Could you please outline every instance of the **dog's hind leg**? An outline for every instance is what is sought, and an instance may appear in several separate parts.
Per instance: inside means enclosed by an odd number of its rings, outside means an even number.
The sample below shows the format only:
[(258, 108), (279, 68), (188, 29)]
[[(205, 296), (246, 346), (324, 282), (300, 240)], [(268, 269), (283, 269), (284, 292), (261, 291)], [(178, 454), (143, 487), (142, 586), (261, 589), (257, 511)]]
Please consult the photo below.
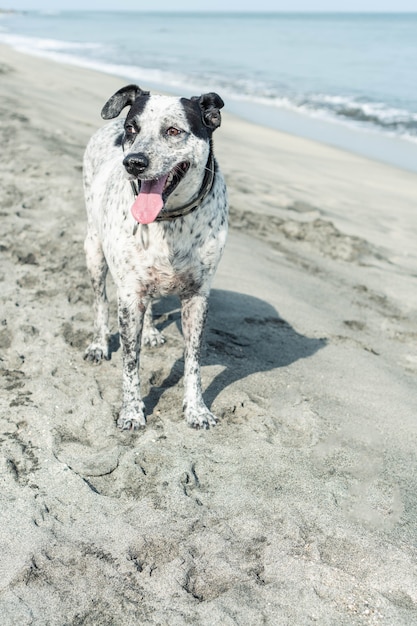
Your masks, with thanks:
[(184, 398), (183, 407), (186, 420), (189, 425), (198, 428), (207, 428), (216, 424), (216, 418), (205, 405), (202, 394), (200, 367), (200, 359), (204, 328), (206, 320), (208, 307), (208, 296), (197, 294), (190, 297), (182, 299), (182, 328), (185, 342), (184, 387)]
[(151, 301), (148, 306), (145, 313), (144, 320), (142, 336), (142, 345), (147, 346), (155, 347), (164, 344), (166, 340), (164, 336), (155, 326), (153, 322), (152, 301)]
[(118, 427), (123, 430), (135, 430), (146, 425), (146, 421), (143, 402), (140, 394), (139, 363), (142, 329), (147, 303), (138, 301), (136, 297), (132, 298), (129, 294), (123, 294), (119, 289), (118, 309), (120, 337), (123, 351), (123, 402), (117, 423)]
[(84, 359), (90, 362), (99, 363), (104, 359), (109, 359), (109, 331), (108, 327), (109, 311), (108, 301), (106, 291), (106, 277), (108, 268), (98, 236), (89, 232), (87, 235), (84, 246), (86, 257), (87, 267), (90, 274), (94, 295), (94, 308), (95, 316), (93, 340), (86, 350), (84, 355)]

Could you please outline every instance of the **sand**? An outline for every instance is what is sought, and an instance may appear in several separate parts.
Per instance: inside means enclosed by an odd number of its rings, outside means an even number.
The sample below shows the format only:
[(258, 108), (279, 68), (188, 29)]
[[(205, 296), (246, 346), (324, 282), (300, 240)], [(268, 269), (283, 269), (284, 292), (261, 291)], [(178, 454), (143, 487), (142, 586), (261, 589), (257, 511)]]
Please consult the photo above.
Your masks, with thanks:
[(220, 418), (217, 428), (199, 432), (186, 426), (181, 413), (183, 360), (178, 301), (172, 298), (159, 302), (156, 322), (168, 338), (165, 347), (143, 350), (142, 381), (148, 416), (148, 428), (132, 435), (114, 427), (121, 398), (121, 361), (112, 286), (112, 359), (99, 367), (90, 366), (81, 357), (92, 333), (92, 297), (83, 254), (85, 219), (81, 181), (81, 158), (88, 137), (103, 123), (98, 115), (106, 98), (128, 81), (32, 57), (1, 47), (0, 52), (1, 231), (0, 236), (0, 433), (0, 620), (2, 625), (287, 625), (417, 624), (417, 472), (416, 468), (417, 278), (417, 175), (315, 143), (244, 122), (225, 113), (215, 137), (215, 150), (228, 182), (231, 206), (231, 232), (213, 288), (202, 373), (206, 401)]

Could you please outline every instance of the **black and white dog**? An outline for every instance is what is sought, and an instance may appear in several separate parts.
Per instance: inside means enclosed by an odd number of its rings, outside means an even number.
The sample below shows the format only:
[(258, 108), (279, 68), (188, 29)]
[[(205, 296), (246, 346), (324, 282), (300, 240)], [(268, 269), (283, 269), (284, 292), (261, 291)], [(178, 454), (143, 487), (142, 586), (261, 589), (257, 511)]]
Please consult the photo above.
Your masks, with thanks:
[(183, 406), (186, 420), (191, 426), (207, 428), (216, 423), (216, 419), (206, 406), (202, 396), (199, 361), (211, 283), (226, 242), (228, 209), (225, 183), (213, 154), (212, 133), (221, 123), (220, 109), (225, 104), (215, 92), (190, 99), (152, 95), (135, 85), (128, 85), (114, 94), (102, 108), (103, 119), (116, 118), (125, 107), (129, 107), (126, 118), (110, 122), (93, 135), (86, 149), (84, 160), (84, 179), (88, 224), (85, 251), (95, 296), (95, 329), (93, 341), (84, 354), (87, 361), (98, 362), (109, 358), (108, 304), (105, 284), (108, 267), (117, 286), (119, 326), (123, 355), (123, 402), (118, 421), (119, 428), (134, 430), (147, 424), (139, 384), (139, 356), (141, 343), (155, 346), (164, 342), (164, 338), (153, 325), (151, 303), (154, 297), (177, 293), (181, 300), (182, 327), (185, 343), (184, 394)]

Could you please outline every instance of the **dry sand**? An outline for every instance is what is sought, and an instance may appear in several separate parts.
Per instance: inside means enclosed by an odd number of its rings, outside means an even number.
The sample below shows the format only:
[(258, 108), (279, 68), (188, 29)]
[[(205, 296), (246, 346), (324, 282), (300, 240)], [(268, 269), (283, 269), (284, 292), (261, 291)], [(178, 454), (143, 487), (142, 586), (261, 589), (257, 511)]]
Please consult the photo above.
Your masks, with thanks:
[(231, 233), (212, 293), (203, 376), (206, 400), (221, 420), (215, 429), (198, 432), (187, 427), (181, 414), (183, 364), (178, 302), (172, 298), (159, 303), (157, 321), (169, 340), (163, 348), (144, 350), (142, 365), (144, 394), (149, 416), (147, 429), (136, 434), (120, 432), (114, 427), (121, 396), (121, 358), (113, 306), (113, 359), (97, 368), (81, 359), (92, 332), (91, 292), (83, 255), (85, 220), (81, 183), (81, 158), (87, 139), (100, 124), (100, 106), (125, 80), (25, 56), (4, 47), (0, 49), (1, 234), (0, 315), (1, 448), (0, 621), (2, 626), (51, 625), (295, 625), (417, 624), (417, 473), (416, 466), (417, 368), (417, 175), (235, 119), (226, 113), (215, 137), (215, 150), (228, 181), (231, 204)]

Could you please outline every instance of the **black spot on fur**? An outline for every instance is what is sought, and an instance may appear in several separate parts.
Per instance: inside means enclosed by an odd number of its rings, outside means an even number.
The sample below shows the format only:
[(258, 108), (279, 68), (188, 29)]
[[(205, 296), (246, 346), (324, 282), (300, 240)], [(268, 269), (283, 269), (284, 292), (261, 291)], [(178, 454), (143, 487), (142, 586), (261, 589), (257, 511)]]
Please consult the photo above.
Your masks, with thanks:
[(121, 134), (115, 138), (114, 145), (116, 147), (121, 147), (123, 143), (123, 137), (124, 137), (123, 133)]
[[(130, 109), (127, 115), (125, 123), (132, 123), (135, 119), (137, 123), (145, 107), (149, 100), (150, 95), (141, 95), (135, 100)], [(135, 126), (141, 126), (136, 123)]]
[(180, 101), (184, 109), (184, 111), (192, 133), (196, 136), (201, 139), (208, 140), (211, 136), (212, 132), (203, 123), (201, 110), (197, 102), (190, 100), (186, 98), (181, 98)]

